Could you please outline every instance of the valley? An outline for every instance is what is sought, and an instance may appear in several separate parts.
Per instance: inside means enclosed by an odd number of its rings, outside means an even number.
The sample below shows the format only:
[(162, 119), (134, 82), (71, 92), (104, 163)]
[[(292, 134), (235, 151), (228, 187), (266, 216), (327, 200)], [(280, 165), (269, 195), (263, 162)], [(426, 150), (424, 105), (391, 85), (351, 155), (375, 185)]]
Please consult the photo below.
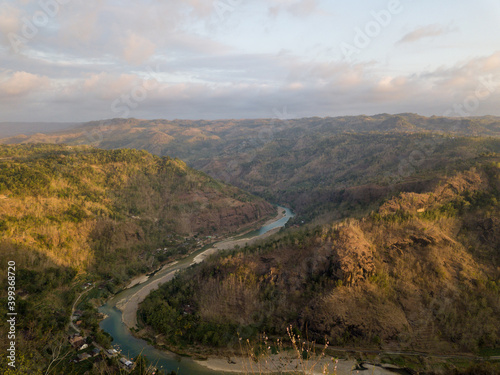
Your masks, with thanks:
[[(392, 363), (409, 371), (465, 371), (469, 368), (494, 366), (499, 343), (499, 206), (499, 119), (493, 116), (456, 121), (446, 118), (386, 114), (368, 117), (312, 118), (288, 120), (183, 121), (119, 119), (88, 123), (63, 132), (9, 137), (0, 148), (0, 228), (2, 235), (2, 257), (26, 265), (18, 277), (24, 317), (20, 322), (21, 345), (32, 348), (33, 355), (25, 359), (26, 366), (43, 368), (49, 359), (43, 347), (63, 344), (71, 306), (86, 284), (96, 285), (78, 304), (80, 329), (103, 349), (117, 343), (138, 365), (146, 363), (137, 348), (147, 348), (148, 359), (158, 358), (170, 372), (185, 364), (157, 348), (201, 359), (210, 358), (206, 365), (220, 369), (227, 355), (243, 367), (238, 336), (254, 350), (263, 349), (259, 338), (264, 333), (273, 341), (279, 340), (285, 353), (293, 347), (287, 329), (321, 347), (328, 341), (327, 355), (341, 360), (342, 366), (356, 366), (355, 362), (380, 366)], [(111, 356), (95, 362), (86, 360), (67, 366), (59, 359), (54, 371), (112, 373), (122, 367)], [(189, 359), (188, 372), (211, 373)], [(289, 207), (282, 218), (276, 217), (276, 209), (269, 201)], [(107, 315), (103, 322), (97, 307)], [(274, 226), (263, 225), (273, 217)], [(277, 344), (268, 349), (276, 355)]]
[(498, 45), (500, 2), (492, 0), (462, 1), (196, 0), (140, 1), (5, 0), (0, 2), (0, 265), (0, 375), (500, 375), (500, 49)]

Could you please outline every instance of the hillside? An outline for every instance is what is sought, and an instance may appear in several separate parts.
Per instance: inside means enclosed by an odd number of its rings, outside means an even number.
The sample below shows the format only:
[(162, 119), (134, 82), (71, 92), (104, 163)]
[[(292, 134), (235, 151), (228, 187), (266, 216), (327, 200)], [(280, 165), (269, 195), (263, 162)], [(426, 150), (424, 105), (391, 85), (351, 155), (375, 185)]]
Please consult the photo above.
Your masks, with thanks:
[(70, 265), (83, 270), (100, 266), (98, 260), (119, 248), (144, 249), (154, 246), (169, 246), (169, 238), (179, 235), (188, 237), (226, 234), (252, 224), (272, 213), (273, 209), (269, 204), (237, 189), (226, 185), (188, 167), (181, 160), (154, 156), (144, 151), (126, 150), (106, 151), (85, 147), (73, 147), (44, 145), (32, 146), (4, 146), (0, 148), (0, 220), (3, 240), (19, 246), (25, 246), (48, 256), (61, 265)]
[(256, 339), (261, 332), (280, 337), (291, 324), (302, 336), (322, 342), (326, 338), (335, 346), (447, 353), (474, 352), (500, 345), (500, 160), (495, 156), (466, 171), (456, 173), (429, 190), (419, 193), (403, 193), (388, 200), (375, 211), (359, 220), (351, 219), (318, 227), (287, 231), (267, 242), (213, 258), (187, 271), (149, 296), (140, 309), (140, 318), (155, 331), (156, 342), (195, 351), (204, 350), (208, 347), (230, 349), (238, 342), (237, 332), (244, 338)]
[(365, 213), (367, 204), (377, 198), (377, 202), (401, 191), (415, 191), (428, 188), (449, 171), (469, 168), (480, 155), (500, 151), (500, 119), (492, 116), (472, 118), (423, 117), (413, 114), (361, 116), (325, 118), (198, 121), (117, 119), (87, 123), (69, 132), (12, 137), (1, 141), (12, 143), (47, 142), (56, 143), (89, 144), (108, 149), (127, 147), (147, 150), (157, 155), (171, 155), (183, 159), (191, 166), (217, 178), (263, 197), (267, 200), (291, 206), (299, 215), (298, 220), (313, 220), (322, 215), (329, 219), (352, 216), (354, 212)]
[[(178, 159), (154, 156), (145, 151), (129, 150), (103, 151), (86, 146), (36, 145), (15, 146), (0, 146), (0, 258), (5, 266), (9, 260), (16, 262), (17, 334), (17, 342), (29, 364), (39, 362), (32, 369), (47, 365), (47, 346), (66, 332), (71, 306), (85, 281), (97, 281), (103, 284), (98, 288), (103, 297), (116, 290), (133, 275), (152, 271), (162, 263), (199, 248), (216, 237), (251, 227), (274, 214), (276, 209), (262, 200), (192, 169)], [(88, 306), (88, 325), (103, 342), (107, 341), (99, 330), (92, 306)], [(7, 288), (2, 288), (0, 293), (1, 311), (5, 316), (7, 304)], [(7, 324), (1, 324), (0, 333), (6, 337)], [(3, 271), (0, 281), (4, 286), (8, 274)], [(7, 340), (2, 340), (1, 350), (6, 351)]]

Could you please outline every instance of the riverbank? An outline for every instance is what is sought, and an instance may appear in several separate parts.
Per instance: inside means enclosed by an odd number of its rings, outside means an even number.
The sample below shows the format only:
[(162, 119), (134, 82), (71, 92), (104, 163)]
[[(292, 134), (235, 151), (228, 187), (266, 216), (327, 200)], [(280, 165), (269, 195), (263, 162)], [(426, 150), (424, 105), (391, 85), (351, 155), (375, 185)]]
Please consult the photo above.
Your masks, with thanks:
[[(166, 269), (164, 268), (170, 267), (178, 263), (178, 261), (174, 261), (163, 265), (159, 270), (139, 275), (130, 280), (129, 284), (124, 289), (129, 289), (148, 281), (151, 276)], [(245, 241), (244, 239), (236, 240), (234, 235), (224, 240), (220, 241), (214, 244), (214, 247), (206, 250), (203, 254), (207, 253), (208, 255), (212, 255), (214, 249), (219, 250), (232, 248), (237, 245), (241, 246)], [(280, 220), (286, 216), (286, 210), (278, 206), (277, 209), (277, 216), (269, 219), (262, 224), (262, 219), (253, 225), (262, 226), (268, 226)], [(272, 230), (264, 235), (251, 237), (246, 240), (246, 242), (254, 241), (258, 238), (264, 238), (276, 232), (276, 230)], [(239, 237), (251, 232), (252, 228), (236, 236)]]
[[(221, 250), (226, 250), (231, 249), (237, 246), (242, 247), (252, 244), (257, 241), (268, 237), (279, 231), (282, 228), (275, 228), (263, 234), (254, 236), (249, 238), (243, 238), (235, 239), (234, 237), (221, 241), (217, 243), (212, 247), (208, 249), (194, 258), (192, 264), (197, 264), (203, 262), (205, 259)], [(267, 221), (263, 226), (271, 225), (271, 224), (280, 220), (286, 216), (286, 211), (280, 207), (278, 207), (277, 213), (276, 217)]]
[(174, 278), (175, 274), (178, 270), (175, 270), (157, 279), (146, 285), (134, 294), (117, 302), (116, 305), (117, 308), (122, 311), (122, 320), (125, 325), (130, 329), (132, 328), (137, 329), (137, 313), (139, 304), (153, 291), (159, 288), (160, 285)]
[[(120, 300), (116, 303), (116, 307), (122, 312), (122, 322), (130, 329), (134, 329), (138, 328), (137, 321), (137, 313), (139, 305), (151, 292), (159, 288), (160, 285), (173, 279), (177, 270), (175, 270), (149, 283), (135, 293)], [(187, 264), (186, 267), (192, 264), (199, 263), (215, 252), (222, 250), (230, 249), (236, 246), (243, 246), (248, 243), (249, 244), (255, 241), (266, 237), (276, 232), (280, 228), (276, 228), (266, 233), (249, 238), (235, 239), (232, 237), (214, 244), (212, 248), (208, 249), (194, 258), (191, 264)], [(140, 275), (131, 280), (126, 289), (129, 289), (140, 284), (146, 283), (149, 279), (149, 275)], [(286, 211), (281, 207), (277, 207), (277, 217), (265, 221), (264, 227), (280, 220), (286, 216)], [(179, 262), (177, 261), (164, 265), (161, 270), (174, 266)]]
[[(201, 250), (178, 260), (178, 265), (165, 264), (161, 271), (155, 272), (154, 276), (150, 274), (138, 276), (128, 283), (129, 288), (125, 288), (99, 309), (110, 317), (100, 322), (100, 326), (113, 337), (115, 344), (134, 357), (141, 353), (147, 354), (149, 360), (154, 361), (159, 366), (194, 375), (213, 375), (222, 372), (217, 370), (212, 370), (207, 365), (214, 366), (213, 361), (217, 361), (217, 357), (213, 357), (201, 364), (194, 360), (185, 358), (181, 362), (180, 357), (166, 350), (155, 348), (155, 345), (146, 343), (150, 340), (156, 341), (155, 336), (147, 337), (141, 334), (133, 334), (137, 325), (137, 312), (139, 304), (156, 288), (175, 277), (176, 271), (189, 267)], [(278, 207), (275, 218), (263, 218), (260, 223), (255, 223), (254, 229), (246, 230), (225, 240), (214, 244), (210, 247), (219, 250), (228, 249), (239, 243), (249, 243), (267, 237), (280, 230), (293, 215), (291, 211), (283, 207)], [(255, 224), (262, 227), (255, 228)]]
[[(326, 374), (334, 373), (339, 375), (346, 374), (350, 374), (358, 369), (356, 360), (339, 360), (336, 362), (330, 358), (319, 358), (318, 360), (304, 361), (292, 357), (288, 354), (269, 355), (258, 362), (256, 362), (248, 358), (238, 357), (225, 358), (215, 357), (204, 360), (197, 360), (196, 363), (213, 371), (246, 374), (267, 374), (287, 372), (293, 372), (299, 370), (308, 370), (307, 374), (320, 375), (325, 374), (324, 369), (326, 368)], [(389, 369), (369, 364), (364, 364), (362, 370), (371, 375), (394, 375), (394, 372)]]
[(133, 287), (144, 283), (148, 281), (150, 277), (155, 274), (162, 271), (167, 268), (173, 266), (178, 263), (178, 261), (174, 261), (164, 265), (160, 268), (153, 272), (147, 273), (134, 277), (125, 288), (125, 289), (129, 289)]

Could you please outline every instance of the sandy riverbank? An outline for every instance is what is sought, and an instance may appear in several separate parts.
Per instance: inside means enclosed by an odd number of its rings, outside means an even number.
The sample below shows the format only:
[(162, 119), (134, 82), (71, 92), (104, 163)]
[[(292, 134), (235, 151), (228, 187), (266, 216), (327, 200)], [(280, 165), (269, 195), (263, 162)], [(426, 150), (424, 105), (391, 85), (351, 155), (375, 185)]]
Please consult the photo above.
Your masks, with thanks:
[(137, 312), (139, 304), (153, 291), (159, 288), (160, 284), (162, 284), (173, 279), (177, 271), (173, 271), (169, 273), (145, 286), (138, 291), (134, 294), (123, 299), (116, 303), (116, 307), (122, 311), (122, 320), (125, 325), (129, 328), (137, 328)]
[(263, 226), (266, 226), (271, 224), (281, 219), (286, 216), (286, 210), (281, 207), (277, 207), (277, 216), (274, 218), (269, 219)]
[[(243, 247), (247, 245), (250, 245), (259, 240), (266, 238), (279, 231), (282, 228), (276, 228), (262, 235), (252, 237), (248, 238), (239, 239), (229, 238), (215, 244), (214, 247), (208, 249), (194, 258), (192, 264), (196, 264), (200, 263), (213, 254), (221, 250), (231, 249), (237, 246)], [(278, 207), (276, 217), (268, 220), (263, 226), (269, 225), (281, 219), (286, 216), (286, 211), (282, 208)]]
[[(221, 372), (229, 372), (247, 374), (254, 374), (291, 372), (304, 369), (313, 370), (306, 373), (317, 375), (324, 374), (323, 370), (326, 366), (327, 370), (326, 374), (335, 373), (339, 375), (357, 373), (353, 370), (356, 368), (356, 361), (352, 360), (340, 360), (336, 363), (329, 358), (324, 358), (317, 361), (303, 362), (294, 358), (290, 358), (287, 354), (283, 355), (279, 354), (270, 356), (257, 363), (247, 358), (235, 357), (231, 357), (229, 362), (228, 358), (211, 358), (201, 361), (196, 361), (199, 365), (203, 366), (211, 370)], [(366, 364), (362, 373), (366, 373), (372, 375), (394, 375), (394, 372), (381, 367)], [(336, 372), (333, 370), (336, 365)]]
[[(137, 285), (144, 283), (149, 280), (149, 278), (152, 276), (148, 276), (151, 274), (142, 274), (132, 279), (129, 284), (125, 287), (125, 289), (129, 289)], [(170, 267), (178, 263), (178, 261), (174, 261), (165, 265), (160, 269), (154, 272), (159, 272), (163, 270), (168, 267)]]
[[(124, 298), (116, 303), (116, 307), (122, 311), (122, 322), (129, 328), (137, 328), (137, 313), (139, 304), (154, 290), (158, 289), (159, 285), (172, 279), (177, 271), (173, 271), (143, 287), (134, 294)], [(240, 239), (236, 240), (231, 238), (217, 243), (211, 248), (195, 257), (192, 264), (201, 262), (212, 254), (218, 251), (232, 248), (237, 245), (242, 246), (246, 244), (250, 244), (258, 239), (267, 238), (281, 228), (276, 228), (262, 235), (246, 239)], [(283, 218), (286, 214), (284, 209), (278, 207), (276, 217), (268, 221), (263, 225), (268, 225)], [(127, 288), (146, 282), (149, 278), (145, 274), (133, 279)], [(170, 267), (178, 262), (176, 262), (165, 265), (163, 268)]]

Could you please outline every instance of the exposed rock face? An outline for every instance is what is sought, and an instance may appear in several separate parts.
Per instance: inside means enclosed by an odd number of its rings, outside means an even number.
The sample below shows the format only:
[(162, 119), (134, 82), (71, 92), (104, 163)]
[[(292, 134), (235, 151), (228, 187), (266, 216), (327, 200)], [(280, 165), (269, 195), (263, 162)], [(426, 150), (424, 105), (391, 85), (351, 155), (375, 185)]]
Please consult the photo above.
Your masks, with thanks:
[(357, 226), (346, 226), (338, 229), (338, 237), (333, 248), (334, 253), (333, 260), (334, 262), (335, 276), (342, 281), (344, 285), (349, 286), (355, 285), (358, 281), (363, 280), (370, 276), (373, 272), (375, 268), (373, 261), (373, 253), (370, 245), (364, 236), (363, 232)]
[(349, 288), (341, 288), (337, 289), (317, 303), (315, 310), (316, 314), (311, 315), (315, 326), (332, 338), (341, 337), (348, 335), (357, 337), (370, 336), (374, 332), (378, 332), (383, 339), (387, 340), (396, 337), (410, 326), (404, 312), (395, 302), (386, 300), (375, 288), (366, 285)]
[(450, 201), (467, 191), (472, 192), (485, 188), (486, 182), (485, 176), (481, 174), (474, 169), (461, 173), (453, 177), (449, 178), (444, 182), (435, 188), (432, 193), (402, 193), (398, 196), (391, 199), (380, 207), (379, 213), (383, 215), (394, 213), (398, 211), (404, 211), (413, 213), (420, 212), (424, 212), (426, 209), (431, 208), (437, 203), (441, 204)]

